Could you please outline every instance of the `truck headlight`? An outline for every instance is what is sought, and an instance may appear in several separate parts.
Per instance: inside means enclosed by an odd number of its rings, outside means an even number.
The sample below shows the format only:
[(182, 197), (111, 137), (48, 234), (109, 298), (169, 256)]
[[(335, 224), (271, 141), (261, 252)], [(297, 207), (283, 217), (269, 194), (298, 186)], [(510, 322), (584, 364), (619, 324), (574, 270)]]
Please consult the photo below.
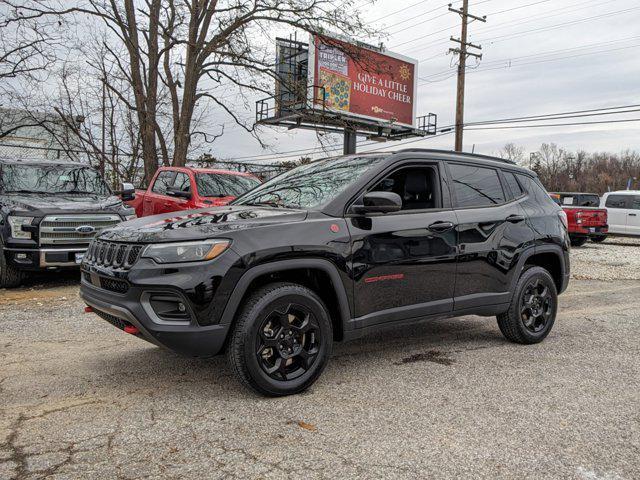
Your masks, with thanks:
[(222, 254), (229, 246), (231, 241), (222, 239), (211, 239), (201, 241), (189, 242), (169, 243), (150, 245), (145, 248), (141, 256), (146, 258), (150, 258), (160, 264), (171, 263), (192, 262), (210, 260)]
[(19, 239), (31, 239), (31, 232), (27, 232), (22, 230), (22, 225), (30, 225), (34, 219), (34, 217), (14, 216), (9, 216), (8, 221), (11, 231), (11, 237)]
[(124, 221), (127, 221), (132, 220), (137, 218), (136, 214), (131, 214), (129, 215), (124, 215)]

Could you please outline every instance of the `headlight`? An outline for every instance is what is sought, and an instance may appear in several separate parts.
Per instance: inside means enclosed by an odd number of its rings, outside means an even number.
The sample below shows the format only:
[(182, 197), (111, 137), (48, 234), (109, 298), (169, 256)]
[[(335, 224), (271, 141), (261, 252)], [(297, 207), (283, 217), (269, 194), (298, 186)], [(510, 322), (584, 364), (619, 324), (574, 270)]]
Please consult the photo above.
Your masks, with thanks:
[(128, 221), (134, 219), (135, 219), (138, 217), (134, 214), (130, 215), (124, 215), (124, 221)]
[(146, 247), (141, 256), (147, 258), (151, 258), (158, 263), (171, 263), (192, 262), (208, 260), (215, 258), (221, 254), (229, 247), (231, 241), (220, 239), (212, 239), (194, 242), (188, 242), (157, 244)]
[(22, 225), (31, 225), (34, 218), (33, 217), (13, 216), (9, 216), (8, 221), (11, 231), (11, 237), (15, 238), (24, 239), (31, 239), (31, 233), (22, 230)]

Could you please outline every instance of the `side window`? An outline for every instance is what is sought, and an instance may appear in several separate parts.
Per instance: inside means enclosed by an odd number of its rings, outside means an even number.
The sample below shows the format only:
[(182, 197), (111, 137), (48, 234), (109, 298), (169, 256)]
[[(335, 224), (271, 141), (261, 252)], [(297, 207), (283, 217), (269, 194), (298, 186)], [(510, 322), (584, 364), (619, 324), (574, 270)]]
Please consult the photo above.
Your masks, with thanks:
[(633, 198), (633, 202), (631, 208), (636, 210), (640, 210), (640, 196), (634, 196)]
[(554, 204), (559, 205), (561, 196), (557, 195), (557, 200), (554, 200), (540, 182), (536, 179), (524, 174), (516, 174), (516, 176), (525, 191), (541, 204)]
[(395, 171), (373, 186), (369, 191), (384, 191), (397, 193), (402, 198), (402, 211), (427, 209), (441, 208), (440, 183), (436, 168), (432, 167), (406, 167)]
[(522, 189), (515, 176), (512, 172), (503, 171), (504, 177), (506, 182), (510, 189), (512, 194), (513, 194), (513, 198), (518, 198), (524, 194), (524, 192)]
[(455, 196), (458, 207), (478, 207), (496, 205), (501, 204), (505, 202), (505, 195), (498, 174), (497, 170), (489, 168), (457, 164), (450, 164), (450, 168)]
[(606, 200), (605, 207), (610, 208), (626, 209), (629, 208), (627, 201), (628, 196), (624, 195), (609, 195)]
[(191, 191), (190, 179), (188, 175), (182, 172), (178, 172), (173, 183), (173, 187), (177, 188), (183, 192), (187, 192)]
[(172, 185), (176, 172), (172, 171), (161, 171), (158, 175), (152, 188), (152, 192), (163, 195), (165, 194), (168, 187)]

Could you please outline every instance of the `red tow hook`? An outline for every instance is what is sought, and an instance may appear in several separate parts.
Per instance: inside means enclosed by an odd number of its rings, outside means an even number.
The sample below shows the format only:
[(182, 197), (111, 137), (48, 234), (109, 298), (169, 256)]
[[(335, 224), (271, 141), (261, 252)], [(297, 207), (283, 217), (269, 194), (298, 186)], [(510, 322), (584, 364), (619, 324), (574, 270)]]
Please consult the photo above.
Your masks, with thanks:
[(85, 306), (84, 308), (84, 312), (87, 313), (93, 313), (93, 308), (90, 306)]
[(136, 327), (132, 325), (126, 325), (124, 328), (124, 332), (129, 334), (136, 335), (140, 333), (139, 329)]

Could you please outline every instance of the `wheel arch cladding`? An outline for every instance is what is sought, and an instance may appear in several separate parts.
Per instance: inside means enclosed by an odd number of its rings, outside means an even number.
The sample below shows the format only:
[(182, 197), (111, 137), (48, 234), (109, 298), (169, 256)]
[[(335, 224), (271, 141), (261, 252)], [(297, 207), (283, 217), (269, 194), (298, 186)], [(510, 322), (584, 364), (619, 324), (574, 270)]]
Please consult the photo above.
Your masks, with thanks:
[(525, 258), (524, 265), (529, 265), (538, 266), (547, 270), (553, 279), (556, 286), (557, 291), (560, 292), (562, 288), (564, 268), (563, 267), (562, 257), (557, 252), (551, 251), (543, 251), (541, 252), (536, 252)]
[(298, 260), (289, 260), (267, 263), (253, 267), (240, 278), (224, 310), (221, 323), (225, 324), (234, 323), (238, 312), (249, 294), (262, 286), (270, 283), (283, 281), (303, 285), (315, 292), (324, 302), (329, 312), (333, 329), (334, 340), (342, 340), (344, 336), (344, 327), (351, 317), (347, 293), (336, 267), (330, 261), (319, 259), (302, 259)]

